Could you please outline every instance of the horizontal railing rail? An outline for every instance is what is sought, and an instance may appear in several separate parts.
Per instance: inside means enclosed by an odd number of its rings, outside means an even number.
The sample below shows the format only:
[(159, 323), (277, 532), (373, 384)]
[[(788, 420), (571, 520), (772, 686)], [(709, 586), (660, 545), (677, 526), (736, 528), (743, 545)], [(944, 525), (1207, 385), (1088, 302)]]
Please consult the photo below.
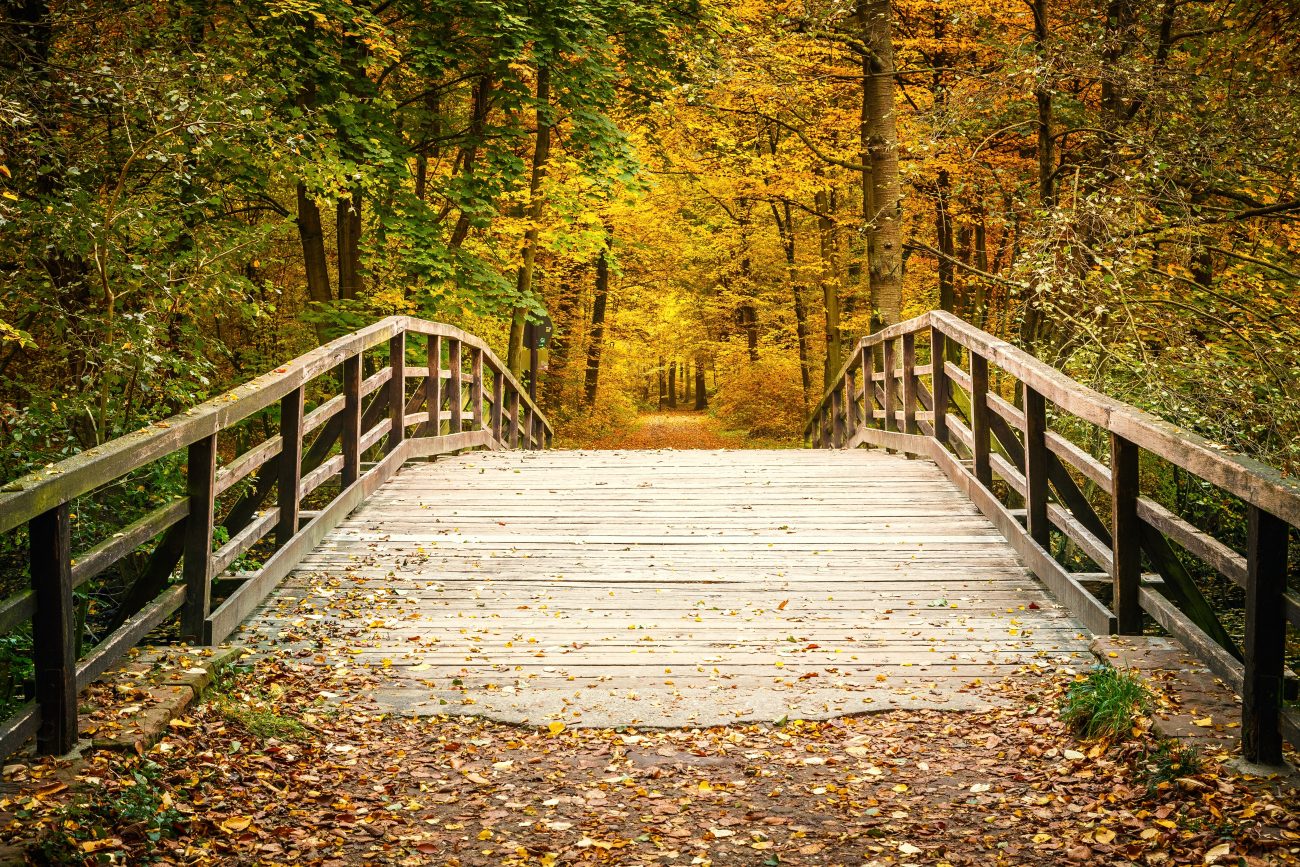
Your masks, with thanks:
[[(41, 753), (65, 753), (77, 740), (77, 693), (179, 610), (181, 635), (194, 643), (220, 644), (320, 539), (410, 460), (476, 448), (547, 448), (554, 434), (548, 420), (516, 379), (483, 340), (452, 326), (398, 315), (332, 341), (264, 375), (189, 410), (7, 484), (0, 493), (0, 535), (26, 529), (31, 588), (0, 601), (0, 635), (31, 623), (35, 697), (0, 724), (0, 755), (9, 755), (34, 734)], [(184, 456), (186, 495), (161, 504), (75, 556), (72, 549), (73, 504), (160, 461)], [(80, 654), (75, 591), (135, 553), (147, 562), (128, 590), (101, 642)], [(236, 449), (227, 439), (245, 422), (278, 409), (278, 431), (218, 466), (222, 456)], [(249, 571), (236, 566), (253, 551), (265, 557)], [(309, 389), (320, 401), (307, 412)], [(411, 354), (425, 366), (406, 365)], [(303, 511), (305, 498), (321, 501)]]
[[(1003, 533), (1041, 580), (1096, 634), (1141, 634), (1144, 614), (1188, 648), (1242, 697), (1242, 747), (1249, 760), (1280, 763), (1284, 739), (1300, 747), (1300, 713), (1285, 704), (1289, 686), (1284, 664), (1287, 625), (1300, 628), (1300, 595), (1287, 587), (1290, 530), (1300, 525), (1300, 485), (1263, 463), (1226, 450), (1200, 436), (1084, 386), (1030, 354), (943, 311), (933, 311), (862, 338), (810, 415), (803, 435), (816, 448), (880, 447), (932, 459)], [(1142, 492), (1140, 466), (1144, 454), (1164, 461), (1242, 501), (1248, 522), (1245, 551), (1240, 553)], [(1241, 647), (1229, 636), (1186, 567), (1184, 557), (1194, 559), (1245, 590), (1245, 634)], [(1100, 571), (1069, 571), (1053, 553), (1052, 534), (1069, 539)], [(1109, 448), (1103, 460), (1051, 427), (1051, 420), (1088, 428)], [(1089, 485), (1102, 493), (1089, 498)]]

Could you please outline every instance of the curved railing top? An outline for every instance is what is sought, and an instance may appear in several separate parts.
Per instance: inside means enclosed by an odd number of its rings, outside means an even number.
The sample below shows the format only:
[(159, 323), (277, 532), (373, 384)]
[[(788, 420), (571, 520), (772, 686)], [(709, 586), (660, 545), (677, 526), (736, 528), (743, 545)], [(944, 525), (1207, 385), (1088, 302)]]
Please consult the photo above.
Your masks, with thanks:
[(453, 326), (405, 316), (391, 316), (357, 331), (338, 338), (248, 382), (181, 413), (109, 441), (4, 485), (0, 492), (0, 533), (6, 532), (59, 505), (226, 428), (275, 403), (311, 379), (341, 364), (345, 358), (380, 344), (402, 332), (442, 336), (479, 349), (493, 371), (502, 374), (518, 393), (522, 403), (537, 414), (548, 433), (552, 432), (548, 422), (507, 368), (482, 339)]
[[(1060, 409), (1127, 439), (1158, 456), (1188, 470), (1228, 492), (1295, 525), (1300, 525), (1300, 484), (1273, 467), (1215, 443), (1195, 433), (1090, 388), (1007, 341), (998, 338), (945, 311), (934, 310), (861, 338), (855, 346), (859, 350), (932, 327), (971, 349), (1052, 401)], [(852, 354), (811, 413), (804, 430), (806, 438), (854, 363)]]

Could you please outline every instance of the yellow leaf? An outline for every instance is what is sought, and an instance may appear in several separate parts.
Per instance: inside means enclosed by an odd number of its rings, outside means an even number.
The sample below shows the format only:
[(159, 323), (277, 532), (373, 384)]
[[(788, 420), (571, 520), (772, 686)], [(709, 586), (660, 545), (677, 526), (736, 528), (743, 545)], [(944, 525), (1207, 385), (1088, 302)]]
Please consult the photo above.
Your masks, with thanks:
[(548, 730), (552, 736), (558, 735), (566, 730), (567, 727), (565, 723), (558, 721), (554, 721), (548, 724)]
[(1207, 716), (1203, 718), (1193, 720), (1194, 725), (1201, 727), (1211, 727), (1213, 723), (1212, 717)]
[(1115, 832), (1105, 827), (1094, 830), (1093, 837), (1095, 841), (1102, 844), (1108, 844), (1114, 840), (1116, 836)]
[(253, 821), (251, 817), (243, 816), (236, 816), (226, 819), (221, 823), (220, 828), (227, 833), (234, 833), (241, 832), (249, 828)]

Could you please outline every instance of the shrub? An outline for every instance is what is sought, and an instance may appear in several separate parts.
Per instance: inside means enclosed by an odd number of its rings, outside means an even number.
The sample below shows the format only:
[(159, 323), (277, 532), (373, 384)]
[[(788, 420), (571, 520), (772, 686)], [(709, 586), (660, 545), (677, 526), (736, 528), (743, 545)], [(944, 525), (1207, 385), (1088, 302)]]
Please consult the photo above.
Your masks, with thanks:
[(720, 382), (714, 400), (718, 416), (728, 425), (744, 429), (752, 436), (796, 441), (801, 437), (805, 421), (803, 393), (798, 359), (781, 356), (765, 356), (756, 361), (744, 363), (728, 371)]
[(1135, 674), (1120, 671), (1108, 666), (1096, 666), (1083, 680), (1072, 683), (1061, 703), (1061, 719), (1083, 738), (1122, 738), (1130, 732), (1139, 716), (1146, 712), (1151, 704), (1151, 693), (1141, 679)]

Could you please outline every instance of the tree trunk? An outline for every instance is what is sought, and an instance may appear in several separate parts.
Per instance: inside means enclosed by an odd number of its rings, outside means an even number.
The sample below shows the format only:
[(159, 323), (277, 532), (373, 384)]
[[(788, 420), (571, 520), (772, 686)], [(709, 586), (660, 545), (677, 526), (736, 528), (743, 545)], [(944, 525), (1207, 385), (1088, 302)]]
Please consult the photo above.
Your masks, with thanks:
[(668, 408), (673, 409), (677, 408), (676, 386), (677, 376), (677, 362), (671, 361), (668, 367)]
[[(473, 89), (472, 107), (468, 133), (468, 140), (462, 152), (461, 165), (461, 173), (466, 176), (473, 176), (476, 167), (478, 148), (485, 133), (494, 84), (489, 76), (484, 75), (478, 79)], [(455, 250), (461, 246), (468, 234), (470, 227), (470, 219), (467, 211), (461, 210), (448, 245), (450, 249)]]
[(661, 410), (665, 408), (667, 401), (667, 393), (665, 377), (665, 362), (663, 357), (659, 357), (657, 367), (658, 391), (658, 408)]
[(822, 189), (815, 194), (815, 202), (819, 232), (819, 245), (821, 260), (821, 274), (820, 281), (824, 300), (825, 346), (823, 389), (830, 388), (841, 365), (838, 278), (835, 256), (835, 247), (833, 238), (834, 224), (830, 214), (830, 199), (828, 191)]
[(685, 404), (689, 405), (693, 403), (694, 398), (693, 393), (693, 385), (692, 366), (689, 360), (682, 363), (683, 377), (683, 395)]
[(300, 181), (297, 185), (297, 226), (302, 247), (305, 273), (309, 297), (314, 303), (328, 303), (333, 300), (328, 262), (324, 245), (322, 224), (320, 211), (314, 200), (308, 195), (305, 184)]
[(361, 275), (360, 244), (362, 230), (361, 211), (361, 192), (359, 187), (353, 187), (350, 198), (338, 199), (336, 207), (337, 254), (339, 279), (338, 294), (340, 300), (353, 299), (360, 297), (363, 288)]
[(901, 238), (902, 224), (902, 192), (899, 172), (897, 129), (895, 107), (895, 72), (892, 45), (890, 0), (861, 0), (859, 11), (863, 29), (863, 39), (872, 52), (870, 59), (871, 73), (866, 84), (866, 102), (871, 173), (871, 218), (867, 225), (870, 301), (876, 324), (881, 327), (898, 322), (901, 315), (903, 275)]
[(705, 380), (704, 368), (701, 357), (696, 357), (694, 369), (694, 384), (695, 390), (694, 403), (694, 407), (698, 412), (706, 409), (708, 404)]
[(787, 275), (793, 299), (798, 355), (799, 359), (804, 402), (805, 416), (808, 410), (811, 390), (809, 355), (809, 337), (806, 306), (803, 299), (796, 262), (796, 240), (790, 202), (786, 200), (780, 210), (775, 203), (771, 204), (774, 219), (776, 223), (787, 265)]
[(584, 386), (584, 404), (589, 407), (594, 406), (597, 395), (609, 285), (609, 275), (607, 253), (607, 249), (602, 251), (597, 261), (595, 290)]
[[(549, 115), (550, 79), (549, 66), (539, 65), (537, 72), (535, 121), (536, 125), (535, 142), (529, 191), (529, 204), (526, 214), (528, 225), (525, 235), (522, 261), (517, 273), (516, 294), (522, 301), (532, 294), (534, 271), (539, 238), (539, 226), (543, 204), (540, 192), (550, 154), (552, 132)], [(527, 308), (520, 306), (515, 308), (512, 318), (508, 355), (508, 365), (517, 378), (521, 373), (523, 368), (522, 340)], [(594, 385), (591, 389), (594, 398)]]
[(936, 237), (939, 249), (942, 254), (938, 261), (939, 308), (943, 311), (956, 312), (955, 286), (955, 271), (952, 259), (954, 252), (953, 226), (949, 208), (951, 187), (949, 172), (945, 169), (940, 169), (936, 185)]

